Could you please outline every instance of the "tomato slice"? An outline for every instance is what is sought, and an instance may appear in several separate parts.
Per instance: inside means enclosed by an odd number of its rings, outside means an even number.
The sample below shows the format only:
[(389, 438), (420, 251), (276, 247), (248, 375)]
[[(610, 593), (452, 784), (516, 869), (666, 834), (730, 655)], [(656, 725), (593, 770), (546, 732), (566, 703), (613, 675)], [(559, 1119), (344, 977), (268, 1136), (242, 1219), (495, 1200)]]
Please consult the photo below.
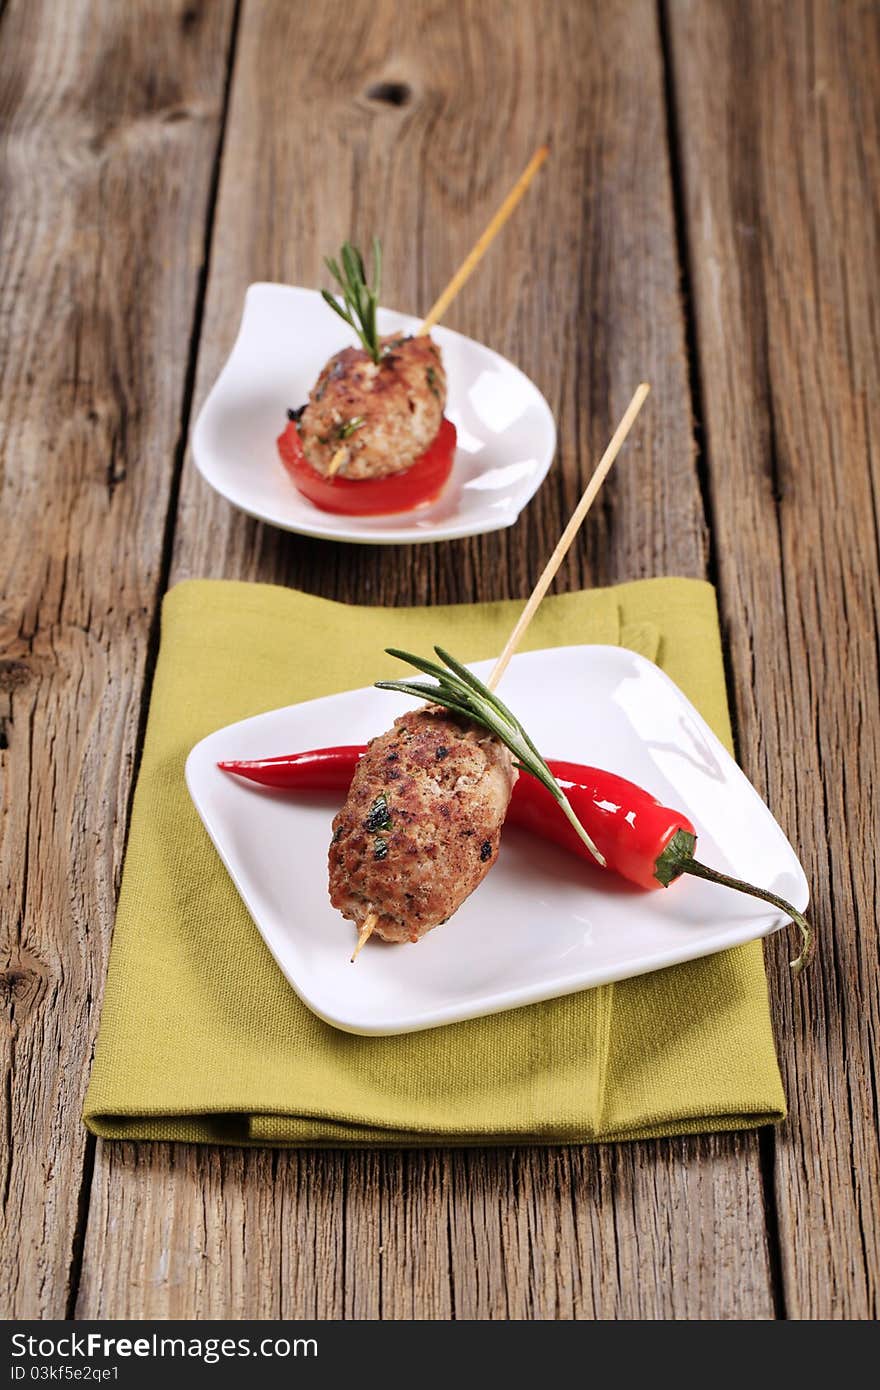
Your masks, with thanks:
[(436, 499), (447, 482), (453, 466), (457, 435), (455, 426), (444, 417), (433, 443), (403, 472), (379, 479), (356, 480), (338, 476), (327, 478), (315, 470), (305, 457), (296, 423), (291, 421), (277, 440), (279, 455), (298, 490), (321, 510), (346, 515), (385, 515), (406, 511)]

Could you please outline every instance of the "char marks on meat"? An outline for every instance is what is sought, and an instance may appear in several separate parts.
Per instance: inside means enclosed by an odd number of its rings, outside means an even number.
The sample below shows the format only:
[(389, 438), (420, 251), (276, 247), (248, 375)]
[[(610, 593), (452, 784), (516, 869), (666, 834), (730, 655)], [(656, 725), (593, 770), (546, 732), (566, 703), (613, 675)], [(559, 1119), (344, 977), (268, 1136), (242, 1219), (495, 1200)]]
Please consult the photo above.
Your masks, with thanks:
[(339, 476), (360, 480), (384, 477), (406, 470), (433, 442), (439, 431), (446, 399), (446, 378), (439, 348), (429, 335), (410, 337), (391, 335), (381, 338), (382, 356), (377, 364), (364, 348), (348, 347), (333, 356), (323, 368), (298, 423), (304, 455), (314, 469), (325, 476), (338, 450), (344, 449), (344, 460), (338, 468)]

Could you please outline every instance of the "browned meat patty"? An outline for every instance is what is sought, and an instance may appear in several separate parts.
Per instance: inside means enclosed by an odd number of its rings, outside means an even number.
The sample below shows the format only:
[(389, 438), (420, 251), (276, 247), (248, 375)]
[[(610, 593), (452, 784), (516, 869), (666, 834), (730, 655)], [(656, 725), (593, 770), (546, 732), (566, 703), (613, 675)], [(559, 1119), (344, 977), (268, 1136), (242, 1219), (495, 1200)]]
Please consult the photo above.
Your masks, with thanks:
[(416, 941), (432, 928), (447, 920), (485, 877), (497, 857), (502, 827), (517, 774), (508, 749), (487, 731), (436, 706), (425, 706), (398, 719), (390, 731), (372, 741), (359, 764), (344, 805), (335, 818), (329, 856), (330, 899), (345, 917), (360, 925), (371, 910), (379, 915), (375, 933), (391, 942)]
[(408, 338), (392, 335), (380, 339), (385, 352), (377, 365), (363, 348), (349, 347), (333, 356), (322, 370), (298, 423), (305, 458), (319, 472), (326, 475), (338, 449), (346, 452), (337, 474), (352, 479), (378, 478), (405, 471), (432, 443), (440, 429), (446, 398), (446, 377), (439, 348), (428, 335)]

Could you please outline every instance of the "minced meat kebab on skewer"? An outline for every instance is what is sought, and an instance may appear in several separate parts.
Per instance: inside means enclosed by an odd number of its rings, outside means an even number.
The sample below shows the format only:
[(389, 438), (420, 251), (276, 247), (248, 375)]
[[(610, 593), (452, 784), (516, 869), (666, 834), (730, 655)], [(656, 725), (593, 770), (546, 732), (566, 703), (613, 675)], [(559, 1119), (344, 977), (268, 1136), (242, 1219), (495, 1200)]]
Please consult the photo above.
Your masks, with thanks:
[(430, 336), (387, 335), (378, 339), (379, 355), (377, 361), (363, 348), (347, 347), (330, 359), (323, 370), (299, 419), (299, 433), (304, 455), (312, 468), (323, 475), (362, 480), (382, 478), (407, 471), (426, 451), (440, 432), (446, 396), (446, 377), (439, 348)]
[(390, 653), (438, 679), (436, 686), (407, 681), (379, 683), (380, 687), (433, 698), (432, 702), (399, 718), (390, 731), (372, 741), (358, 764), (344, 805), (335, 818), (329, 854), (330, 902), (359, 928), (358, 950), (373, 932), (391, 942), (415, 941), (450, 917), (482, 881), (497, 858), (501, 832), (520, 765), (549, 789), (599, 863), (603, 858), (578, 821), (558, 783), (514, 716), (468, 669), (437, 648), (443, 667), (392, 649)]
[[(482, 776), (475, 778), (480, 791), (463, 796), (464, 815), (473, 814), (490, 831), (479, 844), (489, 846), (479, 870), (470, 859), (448, 874), (440, 896), (430, 894), (421, 881), (431, 875), (416, 857), (405, 863), (406, 839), (397, 839), (392, 865), (387, 836), (382, 836), (378, 858), (364, 853), (363, 833), (381, 817), (393, 830), (396, 798), (382, 778), (393, 747), (370, 756), (384, 741), (375, 740), (353, 779), (345, 805), (335, 820), (330, 855), (330, 893), (333, 904), (358, 925), (359, 935), (353, 959), (374, 931), (390, 940), (417, 940), (429, 929), (447, 920), (483, 879), (497, 856), (496, 823), (500, 833), (518, 769), (531, 774), (549, 791), (589, 854), (603, 867), (606, 860), (576, 815), (563, 789), (518, 720), (494, 692), (624, 442), (650, 389), (644, 382), (637, 389), (496, 662), (487, 686), (440, 647), (434, 648), (442, 666), (391, 648), (389, 653), (435, 679), (436, 685), (412, 681), (378, 682), (380, 688), (400, 691), (430, 701), (427, 710), (415, 712), (444, 730), (439, 748), (463, 741), (475, 743), (503, 767), (501, 748), (514, 756), (505, 796), (486, 798)], [(431, 778), (417, 779), (419, 834), (430, 843), (447, 842), (452, 810), (445, 795), (430, 798)], [(338, 848), (347, 837), (355, 836), (353, 856)], [(396, 724), (409, 728), (410, 714)], [(418, 915), (409, 904), (423, 904)], [(417, 808), (403, 805), (404, 813)], [(460, 829), (470, 828), (463, 819)]]
[(446, 375), (439, 346), (428, 333), (378, 335), (376, 321), (381, 275), (381, 247), (373, 240), (373, 284), (368, 286), (361, 252), (347, 242), (342, 248), (341, 265), (331, 258), (326, 262), (341, 288), (341, 302), (327, 290), (321, 292), (327, 303), (356, 331), (362, 345), (345, 347), (330, 358), (321, 371), (305, 405), (288, 412), (290, 423), (278, 441), (279, 453), (297, 488), (319, 508), (349, 514), (369, 515), (408, 510), (435, 499), (447, 481), (454, 462), (456, 430), (443, 414), (446, 400)]
[(335, 818), (329, 856), (330, 899), (334, 906), (360, 930), (370, 916), (375, 934), (393, 942), (414, 941), (448, 919), (483, 879), (497, 858), (501, 832), (517, 773), (509, 749), (485, 728), (432, 704), (399, 717), (390, 731), (371, 741), (357, 769), (345, 803)]
[(325, 302), (355, 331), (361, 346), (348, 346), (333, 355), (321, 371), (306, 403), (288, 411), (289, 424), (277, 441), (279, 456), (299, 491), (319, 509), (349, 515), (387, 515), (407, 511), (436, 500), (450, 477), (455, 459), (456, 429), (444, 415), (448, 387), (441, 351), (430, 333), (522, 196), (550, 151), (543, 145), (534, 156), (415, 334), (397, 333), (378, 335), (377, 318), (382, 269), (381, 244), (373, 238), (371, 280), (359, 249), (346, 241), (337, 260), (329, 257), (325, 263), (337, 285), (336, 291), (321, 290)]

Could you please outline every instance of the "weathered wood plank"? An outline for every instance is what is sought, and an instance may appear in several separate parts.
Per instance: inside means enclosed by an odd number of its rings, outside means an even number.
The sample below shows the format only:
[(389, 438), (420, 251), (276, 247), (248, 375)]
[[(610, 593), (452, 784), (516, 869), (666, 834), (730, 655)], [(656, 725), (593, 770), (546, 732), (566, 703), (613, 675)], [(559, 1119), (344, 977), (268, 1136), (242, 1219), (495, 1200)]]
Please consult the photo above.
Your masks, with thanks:
[[(277, 1153), (269, 1150), (199, 1149), (197, 1164), (188, 1146), (176, 1145), (99, 1144), (90, 1213), (89, 1249), (100, 1248), (108, 1267), (100, 1269), (88, 1256), (84, 1261), (80, 1300), (95, 1317), (155, 1317), (246, 1318), (258, 1311), (261, 1318), (276, 1318), (299, 1317), (334, 1320), (343, 1316), (342, 1285), (345, 1173), (343, 1156)], [(123, 1174), (126, 1208), (119, 1209)], [(107, 1224), (97, 1232), (96, 1219)], [(124, 1282), (114, 1291), (114, 1278)]]
[[(411, 309), (427, 306), (534, 146), (549, 135), (555, 152), (541, 182), (449, 315), (449, 322), (511, 356), (541, 384), (556, 413), (562, 442), (559, 463), (525, 518), (510, 533), (411, 553), (318, 543), (263, 528), (231, 510), (186, 469), (175, 538), (173, 576), (214, 575), (290, 583), (333, 597), (383, 603), (471, 600), (524, 594), (565, 520), (610, 426), (643, 375), (656, 384), (639, 457), (621, 468), (561, 580), (565, 587), (663, 572), (704, 574), (705, 547), (679, 297), (658, 33), (651, 4), (422, 3), (404, 7), (384, 1), (347, 6), (345, 26), (319, 6), (280, 4), (245, 5), (236, 62), (196, 392), (203, 399), (233, 340), (246, 284), (257, 278), (319, 284), (322, 256), (351, 234), (363, 240), (377, 229), (386, 241), (387, 301)], [(206, 1150), (99, 1146), (79, 1309), (80, 1316), (216, 1316), (234, 1311), (253, 1316), (449, 1317), (772, 1316), (757, 1141), (749, 1137), (558, 1153), (541, 1150), (443, 1154), (276, 1155), (269, 1197), (267, 1160)], [(246, 1246), (241, 1261), (223, 1258), (206, 1270), (200, 1253), (232, 1234)], [(403, 84), (409, 93), (401, 106), (368, 95), (385, 80)], [(181, 1239), (170, 1245), (164, 1234), (170, 1222)]]
[(12, 2), (4, 12), (0, 37), (0, 251), (2, 543), (0, 547), (0, 873), (4, 906), (0, 968), (3, 1027), (2, 1067), (7, 1109), (1, 1155), (0, 1280), (5, 1317), (64, 1317), (80, 1240), (79, 1213), (87, 1139), (80, 1118), (107, 958), (140, 716), (143, 675), (158, 591), (165, 529), (220, 112), (232, 5)]
[(452, 1269), (458, 1317), (585, 1319), (685, 1319), (699, 1317), (773, 1317), (768, 1279), (763, 1199), (753, 1171), (753, 1137), (725, 1137), (577, 1150), (457, 1153), (452, 1164), (454, 1199), (451, 1209)]
[(776, 1188), (786, 1310), (791, 1318), (876, 1318), (880, 1261), (880, 1167), (876, 1058), (880, 1036), (877, 941), (878, 678), (880, 423), (880, 305), (877, 270), (880, 260), (880, 16), (876, 5), (672, 4), (670, 12), (700, 359), (704, 383), (707, 453), (723, 608), (735, 684), (742, 761), (801, 851), (813, 891), (821, 953), (813, 971), (801, 984), (790, 984), (782, 939), (768, 946), (791, 1115), (776, 1144)]

